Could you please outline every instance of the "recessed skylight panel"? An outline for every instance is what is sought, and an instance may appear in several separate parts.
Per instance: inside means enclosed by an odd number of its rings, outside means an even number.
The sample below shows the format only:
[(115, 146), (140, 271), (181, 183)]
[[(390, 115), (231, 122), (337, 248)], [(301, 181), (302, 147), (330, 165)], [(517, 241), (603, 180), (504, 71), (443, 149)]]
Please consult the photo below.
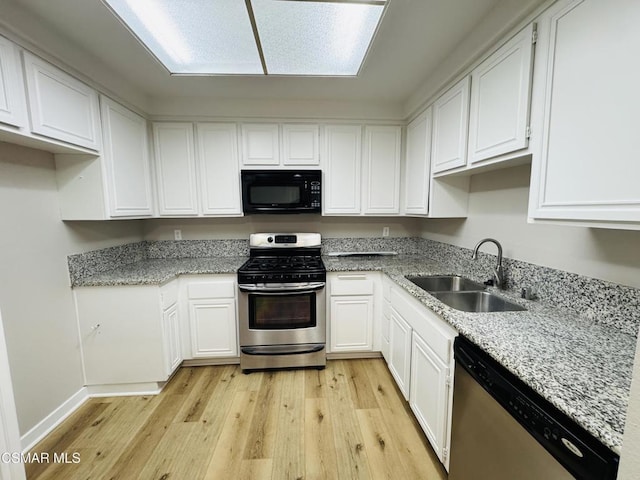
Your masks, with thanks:
[(331, 76), (352, 76), (358, 73), (386, 6), (386, 0), (102, 0), (159, 61), (173, 74), (186, 75), (265, 74)]
[(251, 24), (244, 1), (240, 0), (103, 0), (171, 73), (180, 74), (262, 74), (263, 70), (260, 59)]
[(384, 4), (348, 3), (342, 2), (310, 1), (252, 0), (253, 9), (266, 64), (269, 74), (294, 75), (307, 75), (352, 76), (358, 73), (376, 29), (384, 8)]

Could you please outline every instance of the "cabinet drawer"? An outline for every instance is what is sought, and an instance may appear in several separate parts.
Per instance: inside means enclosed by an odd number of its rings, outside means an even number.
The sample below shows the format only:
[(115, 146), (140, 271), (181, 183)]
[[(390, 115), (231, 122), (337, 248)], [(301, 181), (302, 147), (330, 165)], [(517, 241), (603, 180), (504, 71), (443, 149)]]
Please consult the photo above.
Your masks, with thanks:
[(162, 309), (165, 310), (173, 305), (177, 303), (178, 297), (178, 288), (177, 281), (173, 281), (161, 287), (160, 294)]
[(214, 298), (234, 298), (236, 289), (234, 282), (228, 281), (223, 281), (219, 282), (198, 282), (189, 284), (187, 288), (188, 292), (188, 298), (191, 299)]
[(330, 294), (334, 296), (345, 295), (373, 295), (374, 291), (374, 282), (365, 274), (357, 273), (359, 274), (339, 274), (332, 278), (330, 284)]

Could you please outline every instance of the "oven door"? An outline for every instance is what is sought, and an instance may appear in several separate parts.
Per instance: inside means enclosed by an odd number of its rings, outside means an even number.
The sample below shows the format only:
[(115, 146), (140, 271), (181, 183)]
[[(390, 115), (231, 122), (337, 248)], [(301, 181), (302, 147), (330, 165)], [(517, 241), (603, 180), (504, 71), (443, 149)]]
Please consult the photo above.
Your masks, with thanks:
[(324, 282), (310, 283), (239, 285), (240, 294), (239, 303), (239, 324), (240, 346), (248, 346), (311, 344), (324, 344), (326, 340), (326, 323), (325, 286)]

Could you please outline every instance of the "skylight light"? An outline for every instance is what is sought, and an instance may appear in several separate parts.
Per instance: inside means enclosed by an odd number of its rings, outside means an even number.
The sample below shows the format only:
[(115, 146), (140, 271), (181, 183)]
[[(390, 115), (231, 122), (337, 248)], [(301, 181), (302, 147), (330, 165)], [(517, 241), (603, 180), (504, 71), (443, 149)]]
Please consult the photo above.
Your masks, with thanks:
[(102, 0), (152, 54), (172, 75), (268, 75), (353, 76), (358, 74), (386, 6), (388, 0)]

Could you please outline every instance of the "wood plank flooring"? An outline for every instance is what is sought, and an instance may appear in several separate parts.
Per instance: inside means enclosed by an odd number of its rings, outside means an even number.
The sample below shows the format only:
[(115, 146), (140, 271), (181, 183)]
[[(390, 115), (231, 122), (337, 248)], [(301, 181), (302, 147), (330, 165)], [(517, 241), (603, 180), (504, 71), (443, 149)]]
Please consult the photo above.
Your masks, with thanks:
[[(159, 396), (92, 398), (31, 451), (51, 461), (27, 463), (28, 480), (115, 479), (186, 480), (213, 479), (267, 480), (362, 479), (443, 480), (446, 475), (392, 379), (382, 359), (328, 361), (326, 370), (296, 370), (242, 374), (238, 365), (181, 368)], [(54, 462), (54, 455), (67, 454), (68, 463)]]

